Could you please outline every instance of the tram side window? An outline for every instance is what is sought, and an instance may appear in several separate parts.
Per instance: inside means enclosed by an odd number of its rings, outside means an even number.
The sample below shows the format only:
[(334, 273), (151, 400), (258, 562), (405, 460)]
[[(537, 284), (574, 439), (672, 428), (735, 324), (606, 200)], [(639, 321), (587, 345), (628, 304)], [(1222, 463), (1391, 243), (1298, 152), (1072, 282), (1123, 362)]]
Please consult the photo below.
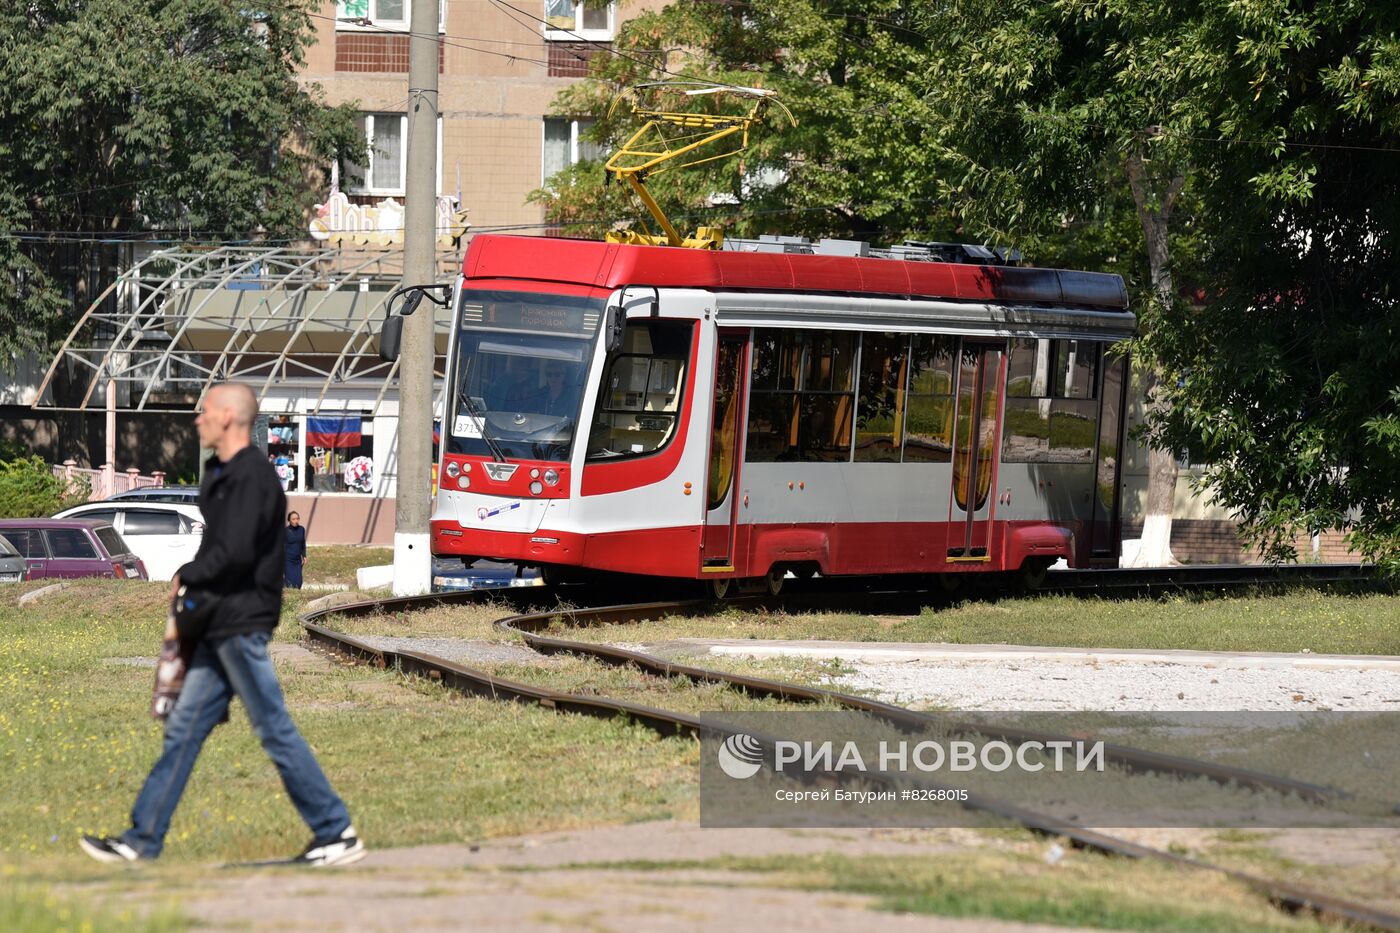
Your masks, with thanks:
[(953, 438), (955, 337), (943, 335), (920, 334), (913, 336), (910, 359), (910, 373), (903, 455), (904, 462), (950, 462)]
[(1013, 338), (1009, 352), (1003, 462), (1091, 463), (1097, 427), (1097, 383), (1102, 347), (1098, 341), (1036, 338)]
[(907, 398), (906, 385), (908, 373), (909, 337), (901, 334), (869, 333), (861, 335), (860, 378), (854, 459), (859, 462), (900, 462), (903, 439), (903, 427)]
[(664, 448), (675, 434), (690, 355), (693, 326), (687, 322), (628, 322), (621, 350), (608, 358), (596, 405), (587, 454), (588, 460), (603, 460), (649, 454)]
[(808, 462), (847, 461), (850, 457), (854, 407), (854, 366), (856, 341), (853, 333), (757, 329), (755, 335), (753, 391), (751, 396), (746, 461), (752, 462), (801, 461)]

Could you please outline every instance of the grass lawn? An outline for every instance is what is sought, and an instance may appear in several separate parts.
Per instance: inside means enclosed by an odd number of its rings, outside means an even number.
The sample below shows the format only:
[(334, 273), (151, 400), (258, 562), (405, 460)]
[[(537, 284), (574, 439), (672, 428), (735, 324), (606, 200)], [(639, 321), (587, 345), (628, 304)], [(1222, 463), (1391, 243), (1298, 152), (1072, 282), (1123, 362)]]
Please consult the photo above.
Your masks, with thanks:
[(869, 616), (835, 613), (754, 613), (729, 610), (705, 618), (678, 618), (567, 631), (580, 640), (653, 643), (678, 638), (822, 639), (882, 642), (1043, 645), (1047, 646), (1400, 655), (1400, 596), (1373, 593), (1351, 594), (1302, 588), (1256, 596), (1225, 596), (1207, 593), (1182, 594), (1160, 599), (1111, 600), (1063, 596), (1010, 598), (994, 602), (973, 601), (923, 610), (916, 616)]
[(333, 545), (329, 546), (314, 546), (309, 549), (303, 572), (305, 583), (343, 583), (353, 587), (356, 582), (356, 570), (361, 567), (392, 564), (393, 556), (392, 548)]
[[(374, 846), (401, 846), (670, 816), (695, 817), (698, 744), (690, 740), (660, 740), (643, 727), (461, 697), (431, 684), (363, 666), (295, 671), (283, 667), (279, 672), (294, 717), (354, 815), (357, 827)], [(152, 656), (163, 626), (165, 584), (98, 580), (79, 583), (22, 609), (10, 597), (0, 604), (0, 858), (15, 885), (28, 885), (46, 898), (45, 884), (110, 877), (111, 871), (88, 860), (75, 846), (79, 834), (121, 830), (141, 782), (159, 750), (161, 730), (147, 715), (154, 669), (141, 663)], [(167, 839), (166, 858), (148, 879), (196, 862), (255, 859), (294, 854), (307, 836), (241, 710), (207, 743)], [(289, 600), (278, 640), (295, 640), (297, 598)]]
[(730, 857), (692, 862), (622, 862), (608, 867), (623, 869), (706, 869), (756, 873), (764, 884), (821, 892), (829, 891), (873, 896), (880, 910), (1082, 927), (1151, 931), (1282, 931), (1327, 929), (1311, 918), (1284, 916), (1238, 885), (1211, 874), (1152, 863), (1135, 863), (1089, 853), (1070, 852), (1051, 865), (1044, 857), (1049, 843), (1015, 839), (1006, 844), (965, 854), (950, 854), (933, 859), (898, 856), (850, 857), (838, 854), (750, 858)]
[[(101, 881), (101, 898), (135, 894), (157, 907), (136, 920), (154, 931), (181, 927), (178, 909), (165, 906), (182, 891), (201, 891), (210, 863), (275, 857), (297, 852), (307, 836), (240, 710), (210, 738), (172, 827), (164, 860), (139, 872), (116, 876), (77, 851), (78, 834), (119, 830), (160, 745), (160, 727), (146, 716), (153, 672), (149, 664), (163, 625), (166, 584), (84, 580), (21, 609), (13, 596), (38, 584), (21, 585), (0, 600), (0, 929), (126, 927), (127, 901), (103, 902), (89, 884)], [(689, 739), (660, 739), (639, 726), (461, 697), (429, 683), (364, 666), (279, 665), (290, 709), (372, 847), (467, 841), (495, 836), (658, 818), (696, 818), (698, 745)], [(1074, 857), (1090, 869), (1055, 872), (1025, 853), (980, 862), (973, 860), (896, 865), (879, 860), (754, 860), (742, 867), (785, 885), (873, 893), (890, 909), (1160, 929), (1302, 928), (1228, 882), (1193, 880), (1176, 883), (1159, 868)], [(618, 694), (677, 709), (751, 708), (762, 705), (726, 692), (561, 658), (545, 665), (497, 665), (500, 674), (583, 692)], [(1035, 600), (967, 606), (907, 619), (863, 621), (848, 617), (724, 616), (702, 622), (665, 623), (712, 629), (715, 634), (812, 635), (813, 618), (822, 636), (918, 639), (911, 632), (939, 630), (953, 616), (1029, 611)], [(490, 637), (495, 610), (438, 610), (409, 617), (383, 617), (356, 623), (367, 629)], [(310, 597), (289, 593), (278, 642), (299, 641), (294, 618)], [(824, 672), (803, 662), (769, 672), (814, 681)], [(630, 625), (627, 640), (651, 640), (652, 628)], [(1316, 597), (1333, 613), (1349, 605), (1339, 597)], [(349, 573), (359, 556), (381, 559), (365, 548), (335, 572)], [(1044, 843), (1017, 832), (1022, 843), (1037, 853)], [(621, 628), (592, 633), (617, 640)], [(1110, 896), (1115, 890), (1133, 895), (1120, 904)]]

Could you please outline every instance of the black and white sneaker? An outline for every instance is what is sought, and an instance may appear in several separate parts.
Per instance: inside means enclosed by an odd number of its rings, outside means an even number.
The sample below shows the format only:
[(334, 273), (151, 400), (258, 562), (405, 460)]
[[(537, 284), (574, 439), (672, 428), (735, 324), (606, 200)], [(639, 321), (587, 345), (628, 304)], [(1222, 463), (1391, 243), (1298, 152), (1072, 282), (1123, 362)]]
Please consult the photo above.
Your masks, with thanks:
[(84, 835), (79, 842), (80, 848), (93, 859), (107, 863), (132, 863), (142, 860), (141, 855), (133, 848), (115, 837), (98, 837)]
[(350, 826), (345, 829), (337, 839), (327, 842), (313, 842), (297, 857), (293, 859), (293, 863), (315, 867), (327, 867), (350, 864), (361, 860), (367, 853), (367, 848), (359, 838), (354, 828)]

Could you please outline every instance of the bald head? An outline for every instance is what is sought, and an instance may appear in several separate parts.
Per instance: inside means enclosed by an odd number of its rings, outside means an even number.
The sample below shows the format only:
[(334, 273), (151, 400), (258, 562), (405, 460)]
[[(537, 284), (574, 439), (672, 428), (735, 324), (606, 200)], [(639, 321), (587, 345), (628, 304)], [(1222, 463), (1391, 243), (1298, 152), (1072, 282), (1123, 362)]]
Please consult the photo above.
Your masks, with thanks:
[(226, 462), (241, 449), (251, 444), (251, 427), (258, 414), (257, 397), (250, 387), (241, 383), (222, 383), (212, 387), (206, 395), (201, 411), (196, 420), (196, 426), (202, 446), (214, 450), (219, 459)]
[(206, 410), (212, 406), (218, 406), (228, 411), (232, 417), (231, 424), (244, 429), (250, 429), (258, 414), (258, 405), (255, 393), (249, 386), (243, 383), (220, 383), (212, 388), (206, 401)]

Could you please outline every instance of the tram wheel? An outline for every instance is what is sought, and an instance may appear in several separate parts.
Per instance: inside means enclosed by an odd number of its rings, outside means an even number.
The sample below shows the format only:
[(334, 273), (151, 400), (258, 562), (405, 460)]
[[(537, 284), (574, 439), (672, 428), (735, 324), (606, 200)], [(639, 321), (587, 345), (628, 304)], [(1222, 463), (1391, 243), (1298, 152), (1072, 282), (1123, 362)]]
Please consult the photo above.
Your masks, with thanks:
[(779, 568), (774, 568), (769, 571), (765, 578), (765, 584), (768, 595), (774, 597), (778, 596), (782, 590), (786, 575), (786, 570)]
[(935, 575), (940, 588), (945, 594), (952, 595), (961, 591), (966, 583), (966, 576), (962, 573), (946, 573), (940, 573)]
[(1043, 586), (1047, 577), (1050, 562), (1042, 560), (1028, 560), (1023, 563), (1020, 573), (1020, 581), (1027, 590), (1037, 590)]
[(719, 600), (723, 600), (727, 599), (733, 589), (734, 582), (732, 578), (712, 578), (707, 581), (707, 587), (708, 594), (712, 599)]

